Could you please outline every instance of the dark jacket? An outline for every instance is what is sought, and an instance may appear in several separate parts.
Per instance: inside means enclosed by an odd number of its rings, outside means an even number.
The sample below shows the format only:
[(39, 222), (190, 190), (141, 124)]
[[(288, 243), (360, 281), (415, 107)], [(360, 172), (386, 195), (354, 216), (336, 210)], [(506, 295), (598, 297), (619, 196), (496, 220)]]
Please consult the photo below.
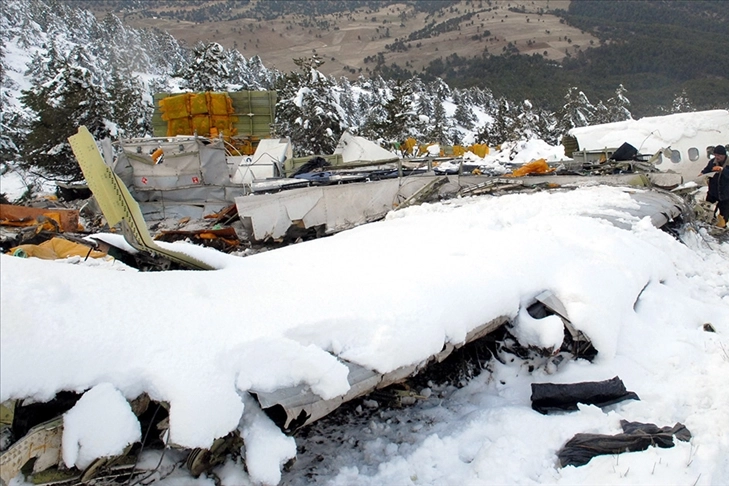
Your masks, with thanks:
[[(725, 168), (720, 172), (716, 172), (709, 180), (708, 186), (707, 201), (712, 202), (726, 201), (729, 200), (729, 168)], [(711, 173), (712, 169), (715, 165), (715, 158), (712, 158), (707, 165), (701, 172), (703, 174)]]

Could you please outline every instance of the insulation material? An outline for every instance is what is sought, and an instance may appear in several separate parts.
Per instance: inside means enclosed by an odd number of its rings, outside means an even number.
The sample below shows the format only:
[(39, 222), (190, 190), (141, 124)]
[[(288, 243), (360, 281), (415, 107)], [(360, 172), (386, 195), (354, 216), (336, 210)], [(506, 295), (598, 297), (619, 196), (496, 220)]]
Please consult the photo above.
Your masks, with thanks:
[(102, 258), (107, 256), (106, 253), (94, 250), (90, 246), (56, 237), (37, 245), (31, 244), (20, 245), (9, 250), (8, 253), (15, 256), (24, 257), (34, 257), (47, 260), (51, 260), (67, 258), (74, 256), (85, 258), (89, 257), (94, 258)]
[(208, 136), (220, 134), (226, 137), (231, 137), (237, 134), (237, 129), (233, 126), (237, 121), (237, 117), (233, 115), (234, 111), (232, 101), (227, 93), (219, 93), (205, 92), (203, 93), (186, 93), (162, 99), (159, 102), (162, 113), (162, 119), (168, 122), (167, 136), (188, 135), (196, 134), (203, 136)]

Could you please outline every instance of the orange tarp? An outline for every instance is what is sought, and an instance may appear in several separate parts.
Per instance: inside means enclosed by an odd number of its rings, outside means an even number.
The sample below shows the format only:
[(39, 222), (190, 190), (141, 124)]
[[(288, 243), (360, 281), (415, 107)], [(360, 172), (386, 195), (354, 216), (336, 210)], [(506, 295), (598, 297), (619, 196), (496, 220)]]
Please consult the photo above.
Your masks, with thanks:
[(544, 174), (549, 173), (554, 171), (555, 169), (549, 167), (545, 159), (539, 159), (525, 164), (512, 172), (511, 176), (515, 177), (519, 177), (524, 176), (530, 174)]

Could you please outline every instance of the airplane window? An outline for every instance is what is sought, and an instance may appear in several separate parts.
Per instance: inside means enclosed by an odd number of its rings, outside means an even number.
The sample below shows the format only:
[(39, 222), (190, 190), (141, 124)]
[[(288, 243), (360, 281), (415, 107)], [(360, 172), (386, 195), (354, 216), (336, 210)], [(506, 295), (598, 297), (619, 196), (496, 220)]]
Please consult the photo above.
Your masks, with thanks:
[(708, 146), (706, 150), (707, 158), (709, 158), (709, 159), (713, 157), (713, 152), (714, 146)]
[(695, 161), (699, 159), (699, 151), (696, 147), (691, 147), (688, 151), (689, 160), (691, 161)]
[(673, 163), (677, 163), (681, 162), (681, 155), (679, 151), (677, 150), (672, 150), (671, 153), (671, 160)]

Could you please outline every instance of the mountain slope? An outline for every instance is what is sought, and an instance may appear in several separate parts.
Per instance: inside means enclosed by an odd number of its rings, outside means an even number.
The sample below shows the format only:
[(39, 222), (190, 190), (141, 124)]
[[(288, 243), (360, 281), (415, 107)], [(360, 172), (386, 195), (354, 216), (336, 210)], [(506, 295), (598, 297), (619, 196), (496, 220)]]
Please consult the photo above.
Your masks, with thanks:
[(215, 41), (248, 57), (258, 55), (267, 67), (287, 71), (295, 69), (294, 59), (318, 54), (326, 63), (319, 69), (325, 74), (353, 78), (378, 74), (404, 79), (420, 74), (428, 81), (440, 76), (452, 86), (489, 88), (496, 95), (518, 100), (529, 99), (546, 109), (556, 110), (562, 105), (564, 93), (572, 86), (578, 86), (592, 98), (608, 98), (618, 85), (623, 84), (630, 94), (636, 116), (657, 114), (683, 92), (698, 110), (729, 106), (729, 81), (721, 66), (729, 66), (729, 57), (721, 31), (726, 29), (728, 16), (720, 1), (632, 1), (548, 0), (536, 2), (523, 0), (401, 1), (350, 1), (344, 2), (256, 0), (231, 2), (223, 0), (142, 2), (135, 0), (80, 1), (71, 3), (91, 9), (99, 18), (113, 11), (132, 27), (155, 27), (168, 32), (185, 45)]

